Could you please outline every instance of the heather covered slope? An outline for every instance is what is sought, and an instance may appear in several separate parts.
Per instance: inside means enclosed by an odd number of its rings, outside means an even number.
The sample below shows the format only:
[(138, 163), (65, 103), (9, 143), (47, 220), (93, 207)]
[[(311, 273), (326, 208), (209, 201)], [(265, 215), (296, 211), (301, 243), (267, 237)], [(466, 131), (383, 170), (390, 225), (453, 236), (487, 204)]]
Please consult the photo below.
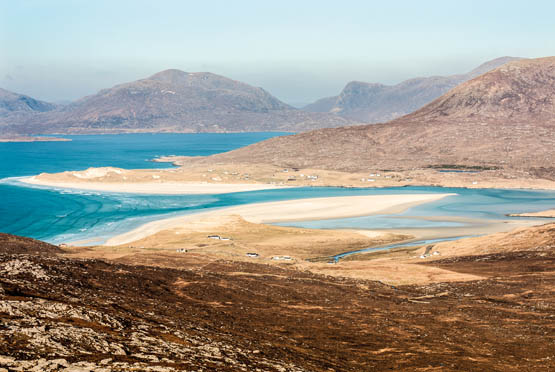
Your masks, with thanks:
[[(12, 371), (228, 371), (397, 371), (431, 370), (454, 371), (547, 371), (555, 365), (553, 323), (555, 278), (552, 272), (555, 256), (553, 250), (553, 228), (548, 226), (527, 230), (528, 236), (547, 232), (549, 239), (527, 241), (517, 252), (499, 252), (483, 255), (456, 256), (428, 262), (423, 265), (473, 276), (474, 280), (458, 282), (439, 282), (422, 285), (393, 286), (378, 282), (319, 275), (284, 267), (243, 262), (219, 261), (191, 269), (133, 265), (89, 259), (74, 259), (57, 255), (22, 254), (0, 247), (0, 367)], [(179, 267), (185, 259), (175, 255), (165, 263)]]
[(34, 116), (20, 122), (6, 123), (11, 131), (23, 134), (36, 133), (107, 133), (130, 132), (228, 132), (251, 131), (299, 131), (317, 128), (345, 125), (352, 121), (330, 114), (307, 113), (296, 109), (280, 101), (261, 88), (253, 87), (243, 83), (210, 73), (189, 73), (178, 70), (166, 70), (145, 79), (119, 85), (106, 89), (49, 113)]
[(366, 123), (375, 123), (388, 121), (410, 113), (429, 103), (451, 89), (462, 83), (507, 63), (519, 59), (512, 57), (502, 57), (487, 62), (479, 66), (468, 73), (448, 76), (436, 76), (410, 79), (395, 85), (388, 85), (355, 81), (349, 82), (338, 96), (324, 98), (304, 107), (305, 111), (324, 112), (332, 112), (344, 117)]
[(50, 254), (63, 253), (63, 250), (57, 246), (33, 239), (4, 233), (0, 233), (0, 252), (12, 254)]
[(208, 163), (227, 162), (262, 163), (282, 166), (353, 171), (376, 169), (404, 170), (449, 165), (480, 168), (497, 168), (526, 177), (541, 177), (555, 179), (555, 109), (553, 97), (555, 93), (555, 57), (512, 62), (461, 85), (414, 113), (385, 124), (357, 126), (319, 130), (296, 135), (276, 138), (227, 153), (214, 156), (201, 160)]
[(447, 119), (452, 120), (494, 122), (499, 121), (510, 123), (555, 123), (555, 57), (544, 58), (518, 61), (506, 64), (478, 78), (469, 81), (458, 86), (437, 100), (402, 119), (406, 121), (423, 119), (428, 120), (438, 120)]

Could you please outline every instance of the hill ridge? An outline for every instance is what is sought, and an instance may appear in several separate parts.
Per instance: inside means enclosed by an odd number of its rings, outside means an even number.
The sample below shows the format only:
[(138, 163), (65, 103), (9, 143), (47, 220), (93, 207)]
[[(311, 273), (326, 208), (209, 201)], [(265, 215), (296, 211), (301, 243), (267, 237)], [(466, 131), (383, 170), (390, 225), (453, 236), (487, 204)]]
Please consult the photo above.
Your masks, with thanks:
[(444, 76), (438, 76), (418, 77), (405, 80), (397, 84), (389, 85), (378, 83), (355, 81), (348, 82), (338, 96), (326, 97), (304, 107), (306, 111), (323, 112), (332, 112), (351, 119), (366, 123), (375, 123), (389, 121), (410, 113), (422, 107), (458, 85), (513, 60), (519, 60), (519, 58), (504, 56), (485, 62), (467, 73)]
[(207, 72), (191, 73), (175, 69), (168, 69), (139, 80), (119, 84), (82, 98), (68, 105), (41, 115), (28, 116), (17, 121), (4, 122), (4, 131), (19, 134), (52, 133), (111, 133), (134, 132), (219, 132), (266, 131), (301, 131), (324, 127), (333, 127), (353, 123), (353, 121), (330, 114), (304, 112), (284, 103), (263, 89), (219, 75)]
[(474, 167), (478, 169), (498, 169), (510, 177), (518, 173), (522, 177), (555, 179), (555, 108), (553, 97), (555, 93), (555, 57), (539, 59), (515, 61), (480, 76), (450, 91), (416, 112), (383, 124), (375, 124), (316, 130), (291, 136), (275, 138), (240, 149), (199, 160), (204, 163), (250, 163), (254, 162), (279, 166), (346, 171), (365, 171), (378, 169), (407, 170), (434, 167), (447, 164), (457, 167)]

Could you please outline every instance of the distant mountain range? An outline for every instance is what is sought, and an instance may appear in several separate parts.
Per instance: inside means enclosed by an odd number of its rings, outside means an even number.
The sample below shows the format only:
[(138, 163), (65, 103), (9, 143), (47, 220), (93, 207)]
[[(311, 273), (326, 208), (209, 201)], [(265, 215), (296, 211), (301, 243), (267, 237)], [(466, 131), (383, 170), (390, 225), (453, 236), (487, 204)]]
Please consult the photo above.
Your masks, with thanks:
[(357, 121), (365, 123), (372, 123), (385, 122), (410, 113), (424, 106), (456, 86), (464, 82), (472, 79), (504, 64), (519, 59), (514, 57), (501, 57), (485, 63), (465, 74), (446, 76), (437, 76), (418, 78), (407, 80), (395, 85), (390, 86), (376, 83), (368, 83), (356, 81), (349, 82), (338, 96), (324, 98), (304, 107), (303, 110), (313, 112), (324, 112), (333, 113)]
[[(338, 97), (324, 99), (301, 110), (284, 103), (261, 88), (255, 87), (208, 72), (189, 73), (178, 70), (166, 70), (144, 79), (118, 85), (66, 105), (56, 105), (0, 89), (0, 136), (15, 136), (40, 134), (151, 132), (237, 132), (260, 131), (288, 131), (299, 132), (322, 128), (338, 127), (366, 122), (383, 121), (415, 110), (462, 82), (470, 79), (516, 58), (504, 57), (485, 63), (467, 74), (450, 76), (413, 79), (394, 86), (356, 82), (349, 83)], [(326, 112), (311, 112), (305, 110)]]
[(262, 89), (210, 73), (189, 73), (177, 70), (166, 70), (145, 79), (119, 85), (101, 91), (94, 95), (85, 97), (68, 105), (58, 107), (47, 112), (22, 112), (17, 120), (2, 120), (4, 132), (23, 134), (48, 133), (108, 133), (131, 132), (214, 132), (267, 131), (302, 131), (316, 128), (335, 127), (353, 123), (353, 121), (329, 113), (309, 113), (294, 108), (282, 102)]
[(433, 167), (447, 164), (465, 167), (493, 167), (518, 172), (525, 177), (555, 178), (555, 57), (528, 59), (511, 62), (458, 86), (418, 111), (387, 123), (318, 130), (291, 136), (278, 137), (227, 153), (212, 156), (202, 161), (223, 163), (230, 162), (259, 163), (290, 167), (339, 170), (344, 171), (361, 171), (381, 169), (400, 170)]

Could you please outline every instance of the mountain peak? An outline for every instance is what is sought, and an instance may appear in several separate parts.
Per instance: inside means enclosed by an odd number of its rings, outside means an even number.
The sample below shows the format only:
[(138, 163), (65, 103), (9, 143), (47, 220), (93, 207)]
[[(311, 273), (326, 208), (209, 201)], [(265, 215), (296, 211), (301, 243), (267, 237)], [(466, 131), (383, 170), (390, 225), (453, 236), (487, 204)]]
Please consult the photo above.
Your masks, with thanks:
[(520, 60), (524, 58), (507, 56), (497, 58), (493, 59), (482, 64), (477, 67), (467, 74), (473, 78), (483, 74), (501, 66), (507, 63)]
[(494, 121), (518, 121), (525, 122), (530, 120), (543, 121), (552, 121), (555, 116), (555, 56), (536, 59), (521, 59), (504, 64), (493, 70), (477, 77), (458, 86), (436, 100), (412, 114), (406, 116), (407, 119), (414, 119), (441, 120), (450, 119)]
[(158, 80), (165, 81), (174, 79), (179, 78), (188, 77), (189, 73), (181, 70), (175, 69), (168, 69), (161, 71), (147, 78), (149, 80)]
[(254, 90), (262, 90), (259, 88), (253, 87), (247, 84), (239, 82), (226, 77), (209, 72), (186, 72), (176, 69), (169, 69), (157, 73), (138, 82), (149, 82), (153, 81), (164, 84), (183, 88), (185, 87), (201, 89), (223, 89), (227, 90), (248, 92), (250, 93)]
[(184, 79), (197, 79), (201, 78), (204, 79), (211, 78), (225, 80), (233, 80), (220, 75), (209, 72), (187, 72), (177, 69), (168, 69), (159, 72), (147, 78), (147, 80), (154, 80), (170, 82), (175, 80)]
[(185, 84), (197, 81), (204, 81), (204, 83), (215, 82), (221, 82), (223, 81), (237, 83), (232, 80), (228, 78), (209, 72), (186, 72), (181, 70), (175, 69), (168, 69), (159, 72), (145, 79), (146, 80), (151, 80), (176, 85)]

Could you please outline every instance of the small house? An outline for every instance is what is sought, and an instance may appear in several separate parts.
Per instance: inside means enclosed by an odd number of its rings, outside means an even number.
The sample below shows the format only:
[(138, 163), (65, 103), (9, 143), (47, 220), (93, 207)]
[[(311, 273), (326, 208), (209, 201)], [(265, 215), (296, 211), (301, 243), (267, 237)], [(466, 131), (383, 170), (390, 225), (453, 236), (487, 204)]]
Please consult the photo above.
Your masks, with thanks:
[(217, 240), (228, 241), (232, 239), (228, 237), (223, 237), (219, 235), (211, 235), (207, 236), (207, 238)]
[(289, 256), (276, 256), (272, 257), (272, 260), (282, 260), (289, 261), (293, 259)]

